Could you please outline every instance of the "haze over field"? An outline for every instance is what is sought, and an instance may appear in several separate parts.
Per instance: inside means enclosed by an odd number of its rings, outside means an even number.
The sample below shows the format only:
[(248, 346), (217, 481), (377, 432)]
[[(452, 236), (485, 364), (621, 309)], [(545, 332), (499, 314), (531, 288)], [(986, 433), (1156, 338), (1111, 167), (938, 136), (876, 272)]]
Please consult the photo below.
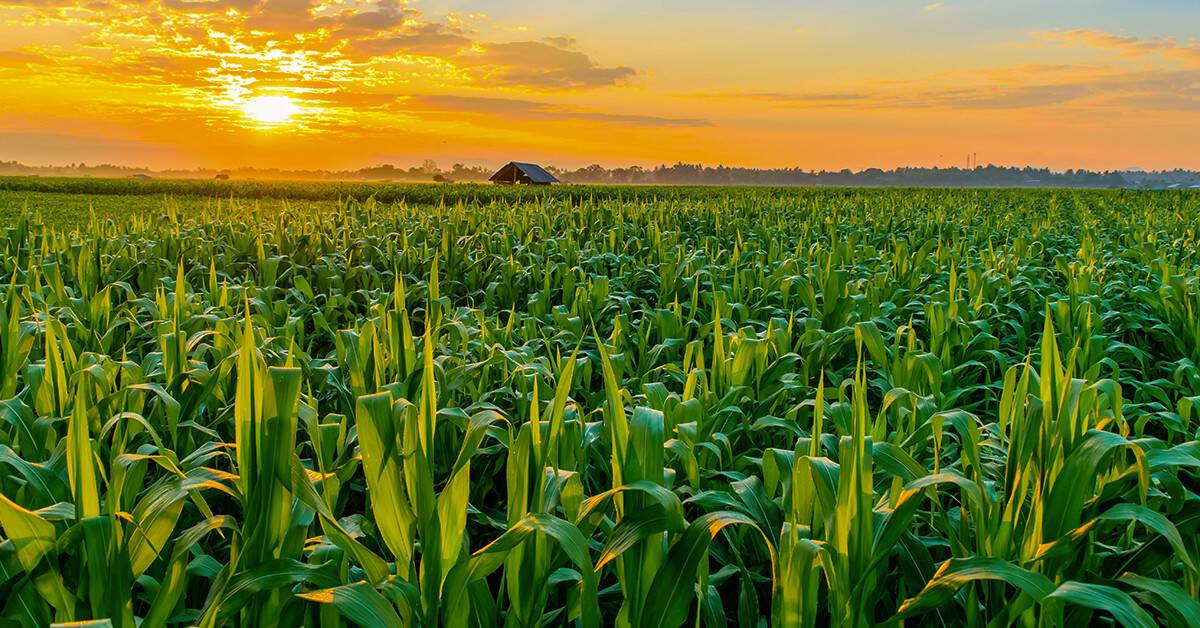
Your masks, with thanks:
[(363, 0), (49, 0), (0, 0), (0, 159), (39, 164), (101, 161), (155, 168), (243, 166), (342, 169), (391, 162), (492, 163), (516, 157), (574, 167), (597, 162), (612, 165), (700, 162), (762, 167), (843, 168), (965, 165), (968, 153), (978, 153), (980, 162), (1060, 168), (1200, 168), (1200, 43), (1196, 42), (1200, 5), (1182, 0), (1033, 2), (929, 1), (826, 3), (757, 1), (737, 3), (615, 0), (603, 3)]

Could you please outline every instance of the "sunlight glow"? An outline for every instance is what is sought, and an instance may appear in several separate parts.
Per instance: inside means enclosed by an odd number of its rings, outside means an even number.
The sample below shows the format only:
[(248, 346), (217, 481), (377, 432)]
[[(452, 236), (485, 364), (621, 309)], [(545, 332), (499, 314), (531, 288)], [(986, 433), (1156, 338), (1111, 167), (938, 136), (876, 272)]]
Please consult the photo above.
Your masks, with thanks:
[(284, 124), (301, 111), (300, 107), (287, 96), (269, 95), (263, 95), (248, 99), (240, 106), (244, 115), (254, 121), (263, 124)]

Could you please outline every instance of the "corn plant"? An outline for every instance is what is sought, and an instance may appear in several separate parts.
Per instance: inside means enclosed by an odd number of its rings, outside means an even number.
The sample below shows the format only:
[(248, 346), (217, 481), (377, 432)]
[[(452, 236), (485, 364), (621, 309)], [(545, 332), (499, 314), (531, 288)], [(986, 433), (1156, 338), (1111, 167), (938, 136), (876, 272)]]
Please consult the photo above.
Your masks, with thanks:
[(28, 194), (6, 212), (0, 271), (0, 619), (5, 625), (222, 626), (813, 626), (934, 625), (955, 626), (1196, 625), (1200, 610), (1200, 242), (1200, 195), (1129, 192), (582, 188), (530, 192), (472, 187), (388, 188), (386, 198), (329, 199), (329, 189), (265, 184), (238, 188), (246, 198), (103, 196), (86, 205), (64, 193)]

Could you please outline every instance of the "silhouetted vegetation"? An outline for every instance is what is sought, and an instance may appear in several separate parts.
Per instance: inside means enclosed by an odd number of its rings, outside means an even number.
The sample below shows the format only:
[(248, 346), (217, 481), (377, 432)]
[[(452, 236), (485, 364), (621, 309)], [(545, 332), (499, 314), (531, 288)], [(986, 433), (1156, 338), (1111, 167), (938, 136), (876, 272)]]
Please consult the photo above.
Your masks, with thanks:
[[(981, 187), (1168, 188), (1200, 186), (1200, 173), (1181, 169), (1150, 172), (1135, 170), (1093, 171), (1078, 169), (1059, 171), (1043, 168), (988, 165), (971, 168), (903, 167), (890, 170), (879, 169), (822, 171), (787, 168), (762, 169), (681, 163), (647, 168), (639, 166), (607, 168), (597, 164), (575, 169), (547, 165), (545, 169), (565, 183), (631, 185), (708, 185), (895, 187)], [(426, 160), (419, 166), (405, 168), (387, 164), (354, 170), (287, 170), (264, 168), (170, 170), (156, 171), (122, 166), (74, 164), (63, 166), (32, 167), (15, 162), (0, 162), (0, 176), (156, 178), (175, 179), (213, 179), (225, 175), (234, 180), (252, 180), (477, 183), (487, 182), (495, 168), (454, 163), (449, 169), (442, 169), (433, 160)]]

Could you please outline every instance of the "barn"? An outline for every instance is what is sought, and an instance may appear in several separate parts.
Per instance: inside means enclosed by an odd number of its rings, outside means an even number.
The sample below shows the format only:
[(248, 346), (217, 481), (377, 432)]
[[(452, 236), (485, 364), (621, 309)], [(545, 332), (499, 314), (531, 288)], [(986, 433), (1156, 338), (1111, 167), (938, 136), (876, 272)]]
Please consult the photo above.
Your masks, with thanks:
[(490, 181), (499, 184), (548, 185), (560, 182), (559, 180), (537, 164), (518, 162), (509, 162), (490, 177)]

